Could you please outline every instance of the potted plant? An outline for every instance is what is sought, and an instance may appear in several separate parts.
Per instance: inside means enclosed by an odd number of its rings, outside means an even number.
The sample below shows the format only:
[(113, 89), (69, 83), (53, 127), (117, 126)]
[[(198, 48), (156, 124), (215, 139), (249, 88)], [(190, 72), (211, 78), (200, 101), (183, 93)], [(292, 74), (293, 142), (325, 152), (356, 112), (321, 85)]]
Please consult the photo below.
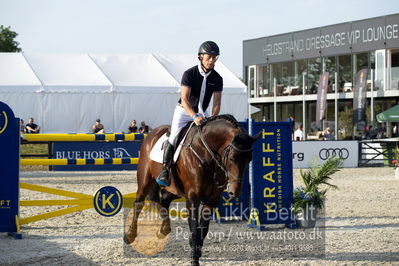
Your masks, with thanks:
[(395, 171), (395, 178), (398, 179), (399, 179), (399, 147), (395, 147), (393, 150), (393, 155), (392, 166), (394, 167)]
[(325, 203), (327, 190), (331, 188), (337, 189), (337, 186), (330, 183), (331, 175), (339, 171), (342, 165), (342, 159), (335, 157), (328, 159), (324, 164), (320, 165), (316, 162), (314, 162), (311, 168), (305, 171), (300, 170), (300, 175), (304, 186), (301, 186), (294, 189), (294, 197), (293, 212), (295, 213), (298, 226), (306, 228), (314, 227), (316, 222), (317, 211), (323, 208)]

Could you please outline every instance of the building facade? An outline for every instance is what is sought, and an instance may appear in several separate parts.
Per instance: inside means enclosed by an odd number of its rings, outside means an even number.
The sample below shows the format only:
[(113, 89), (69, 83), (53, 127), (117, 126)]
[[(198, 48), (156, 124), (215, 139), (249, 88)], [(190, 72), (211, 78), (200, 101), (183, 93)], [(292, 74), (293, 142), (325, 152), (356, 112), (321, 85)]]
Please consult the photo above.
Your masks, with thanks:
[[(356, 74), (361, 70), (367, 69), (366, 119), (365, 124), (382, 128), (387, 136), (392, 135), (392, 124), (378, 124), (375, 118), (377, 114), (398, 104), (399, 100), (399, 13), (385, 16), (327, 26), (283, 34), (248, 40), (243, 41), (243, 60), (244, 78), (248, 86), (248, 96), (250, 106), (256, 107), (257, 112), (250, 114), (253, 119), (261, 121), (286, 121), (290, 116), (294, 117), (296, 126), (302, 123), (305, 139), (317, 138), (320, 132), (328, 127), (332, 129), (336, 139), (350, 139), (362, 133), (354, 129), (352, 121), (354, 90), (356, 79)], [(316, 121), (316, 108), (319, 77), (326, 72), (330, 73), (327, 88), (327, 107), (325, 117), (321, 123)]]

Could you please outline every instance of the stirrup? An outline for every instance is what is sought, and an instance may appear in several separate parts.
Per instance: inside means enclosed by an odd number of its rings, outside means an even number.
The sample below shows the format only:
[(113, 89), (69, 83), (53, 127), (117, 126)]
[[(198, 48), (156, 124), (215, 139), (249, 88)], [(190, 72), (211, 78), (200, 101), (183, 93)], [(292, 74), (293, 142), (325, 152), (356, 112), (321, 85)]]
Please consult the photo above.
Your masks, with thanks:
[(170, 185), (166, 182), (166, 181), (158, 179), (156, 179), (156, 182), (160, 185), (166, 187)]
[(168, 178), (164, 176), (165, 170), (167, 175), (168, 174), (168, 170), (167, 169), (163, 169), (160, 173), (156, 179), (156, 181), (159, 185), (164, 186), (169, 186)]

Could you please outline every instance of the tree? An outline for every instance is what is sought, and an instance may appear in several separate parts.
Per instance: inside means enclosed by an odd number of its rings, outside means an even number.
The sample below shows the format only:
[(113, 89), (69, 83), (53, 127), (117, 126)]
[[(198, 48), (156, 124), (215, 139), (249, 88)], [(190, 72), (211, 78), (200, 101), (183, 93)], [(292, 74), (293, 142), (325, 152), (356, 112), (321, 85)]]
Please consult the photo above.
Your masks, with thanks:
[(0, 52), (20, 52), (23, 50), (17, 46), (19, 46), (19, 42), (13, 40), (19, 35), (15, 32), (10, 30), (10, 27), (6, 27), (2, 25), (0, 25)]

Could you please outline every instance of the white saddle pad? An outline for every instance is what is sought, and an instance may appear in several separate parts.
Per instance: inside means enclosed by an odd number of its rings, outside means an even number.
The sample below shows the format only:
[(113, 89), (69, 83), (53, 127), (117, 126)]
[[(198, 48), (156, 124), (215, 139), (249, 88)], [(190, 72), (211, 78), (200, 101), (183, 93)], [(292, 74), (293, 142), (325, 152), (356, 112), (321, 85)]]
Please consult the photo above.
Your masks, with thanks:
[[(166, 140), (167, 142), (168, 137), (166, 136), (167, 132), (160, 137), (152, 149), (150, 153), (150, 158), (151, 160), (159, 163), (163, 163), (163, 148), (162, 150), (163, 144)], [(173, 162), (176, 162), (179, 156), (180, 151), (184, 142), (186, 137), (189, 130), (188, 130), (186, 134), (175, 151), (174, 155)]]

